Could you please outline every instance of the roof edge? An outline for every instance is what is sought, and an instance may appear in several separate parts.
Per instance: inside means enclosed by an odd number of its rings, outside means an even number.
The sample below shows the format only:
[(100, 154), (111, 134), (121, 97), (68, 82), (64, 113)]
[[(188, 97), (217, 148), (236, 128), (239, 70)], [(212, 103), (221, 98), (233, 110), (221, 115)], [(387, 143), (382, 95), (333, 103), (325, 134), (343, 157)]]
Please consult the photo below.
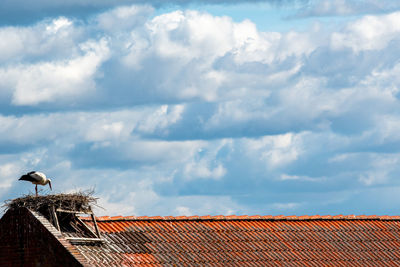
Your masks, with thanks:
[[(112, 216), (114, 217), (106, 216), (96, 217), (97, 221), (158, 221), (219, 221), (256, 220), (277, 221), (297, 221), (320, 220), (382, 220), (387, 221), (400, 220), (400, 216), (389, 216), (385, 215), (381, 216), (373, 215), (333, 215), (335, 216), (327, 215), (316, 215), (310, 216), (306, 215), (302, 216), (287, 216), (281, 215), (275, 216), (269, 215), (265, 216), (257, 215), (249, 216), (245, 215), (239, 216), (233, 215), (227, 216), (219, 215), (213, 216), (208, 215), (204, 216)], [(85, 220), (90, 220), (86, 216), (81, 218)]]
[(86, 259), (81, 254), (68, 240), (66, 240), (60, 231), (54, 227), (52, 223), (48, 221), (49, 220), (45, 217), (39, 212), (30, 209), (25, 207), (21, 207), (21, 209), (26, 209), (35, 219), (39, 221), (44, 228), (58, 241), (60, 245), (64, 247), (69, 254), (78, 262), (83, 266), (90, 266)]

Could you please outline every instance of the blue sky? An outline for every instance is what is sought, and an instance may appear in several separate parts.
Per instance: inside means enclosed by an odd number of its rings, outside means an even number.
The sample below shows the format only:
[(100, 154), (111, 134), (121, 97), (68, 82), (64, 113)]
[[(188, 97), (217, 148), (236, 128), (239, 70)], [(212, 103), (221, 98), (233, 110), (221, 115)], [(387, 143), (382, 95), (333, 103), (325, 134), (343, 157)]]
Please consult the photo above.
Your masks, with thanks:
[(56, 1), (40, 0), (35, 3), (5, 0), (0, 5), (0, 200), (14, 198), (35, 190), (31, 184), (17, 181), (19, 176), (31, 170), (39, 170), (52, 177), (55, 192), (70, 192), (95, 188), (102, 209), (98, 209), (97, 214), (117, 215), (272, 214), (299, 215), (310, 214), (399, 214), (400, 168), (400, 5), (392, 1), (363, 0), (267, 1), (151, 1), (127, 0), (116, 2), (104, 1)]

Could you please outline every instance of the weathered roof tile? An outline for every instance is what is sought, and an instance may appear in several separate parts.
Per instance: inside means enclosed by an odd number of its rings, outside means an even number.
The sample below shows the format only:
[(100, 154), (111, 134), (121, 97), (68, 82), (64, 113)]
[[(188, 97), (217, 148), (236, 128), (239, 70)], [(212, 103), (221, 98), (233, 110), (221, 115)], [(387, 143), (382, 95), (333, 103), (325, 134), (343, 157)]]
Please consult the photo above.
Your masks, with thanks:
[[(106, 242), (93, 248), (87, 244), (75, 245), (83, 256), (96, 266), (104, 262), (114, 265), (122, 263), (126, 265), (134, 264), (150, 266), (163, 265), (213, 265), (217, 266), (236, 265), (249, 266), (283, 264), (288, 266), (305, 265), (311, 266), (330, 265), (342, 266), (363, 265), (400, 265), (400, 216), (367, 216), (343, 215), (331, 216), (327, 215), (303, 216), (233, 216), (208, 216), (174, 216), (139, 217), (105, 216), (97, 218), (97, 224)], [(89, 218), (82, 219), (91, 224)]]

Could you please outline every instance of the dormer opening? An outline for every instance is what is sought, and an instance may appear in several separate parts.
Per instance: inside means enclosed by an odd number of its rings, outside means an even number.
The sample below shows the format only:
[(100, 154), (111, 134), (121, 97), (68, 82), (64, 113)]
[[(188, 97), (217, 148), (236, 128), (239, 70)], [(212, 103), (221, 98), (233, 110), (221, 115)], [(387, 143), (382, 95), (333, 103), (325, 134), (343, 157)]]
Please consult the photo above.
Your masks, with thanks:
[[(97, 226), (96, 218), (91, 207), (97, 203), (97, 198), (94, 198), (91, 193), (53, 194), (55, 195), (37, 196), (29, 195), (6, 202), (5, 206), (10, 209), (14, 209), (24, 207), (42, 214), (66, 239), (72, 243), (102, 243), (103, 241)], [(81, 220), (81, 216), (86, 217), (85, 221)]]

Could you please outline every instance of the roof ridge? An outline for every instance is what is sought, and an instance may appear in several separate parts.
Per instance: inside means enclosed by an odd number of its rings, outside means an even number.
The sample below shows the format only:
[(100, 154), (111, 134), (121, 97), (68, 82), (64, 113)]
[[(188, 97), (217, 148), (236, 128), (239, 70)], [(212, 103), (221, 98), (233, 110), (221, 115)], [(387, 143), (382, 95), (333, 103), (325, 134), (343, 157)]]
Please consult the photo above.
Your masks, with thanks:
[[(306, 215), (299, 216), (293, 215), (288, 216), (280, 215), (272, 216), (274, 215), (250, 215), (252, 216), (244, 215), (215, 215), (213, 216), (209, 215), (199, 216), (195, 215), (193, 216), (111, 216), (104, 216), (96, 217), (96, 220), (101, 221), (122, 221), (126, 220), (149, 221), (184, 221), (191, 220), (189, 221), (202, 220), (231, 221), (232, 220), (276, 220), (293, 221), (316, 220), (400, 220), (400, 216), (376, 215), (314, 215), (310, 216)], [(83, 217), (84, 220), (89, 218)]]

